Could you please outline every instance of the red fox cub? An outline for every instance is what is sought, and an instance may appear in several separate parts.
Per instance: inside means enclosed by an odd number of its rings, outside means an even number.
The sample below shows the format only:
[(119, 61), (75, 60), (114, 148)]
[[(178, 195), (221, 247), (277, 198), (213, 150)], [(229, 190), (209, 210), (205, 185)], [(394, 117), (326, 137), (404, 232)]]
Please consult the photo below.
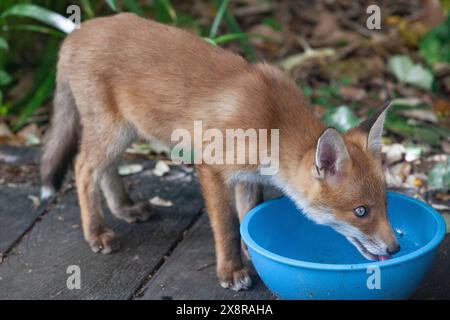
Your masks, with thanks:
[(154, 139), (173, 146), (173, 132), (181, 128), (194, 135), (193, 125), (197, 120), (203, 127), (223, 134), (230, 129), (268, 129), (267, 144), (259, 143), (249, 154), (273, 151), (279, 156), (272, 160), (277, 169), (270, 174), (261, 174), (265, 166), (262, 156), (254, 163), (195, 163), (214, 235), (218, 278), (223, 287), (238, 290), (250, 288), (251, 280), (242, 262), (239, 223), (248, 211), (261, 202), (261, 183), (268, 183), (277, 187), (290, 197), (307, 216), (318, 224), (329, 225), (342, 234), (369, 260), (383, 259), (400, 249), (387, 215), (385, 185), (381, 163), (382, 130), (387, 106), (357, 127), (343, 134), (332, 128), (328, 128), (317, 119), (293, 81), (276, 67), (264, 63), (250, 64), (239, 56), (212, 45), (202, 39), (183, 30), (144, 19), (128, 13), (88, 21), (67, 37), (60, 50), (52, 125), (47, 137), (41, 164), (42, 198), (49, 198), (60, 187), (69, 164), (75, 156), (75, 173), (84, 237), (93, 251), (108, 254), (119, 248), (114, 232), (105, 225), (101, 207), (101, 190), (111, 212), (118, 218), (130, 223), (147, 220), (150, 209), (143, 203), (132, 203), (116, 170), (123, 150), (136, 138)]

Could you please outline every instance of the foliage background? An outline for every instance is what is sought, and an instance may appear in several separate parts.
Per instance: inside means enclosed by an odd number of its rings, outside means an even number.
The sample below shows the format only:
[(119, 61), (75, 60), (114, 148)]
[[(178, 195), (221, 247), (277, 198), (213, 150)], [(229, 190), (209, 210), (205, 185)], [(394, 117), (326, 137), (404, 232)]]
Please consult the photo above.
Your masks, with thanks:
[[(1, 0), (0, 5), (0, 143), (20, 145), (39, 145), (48, 123), (54, 86), (55, 66), (59, 44), (66, 34), (64, 28), (68, 5), (76, 4), (81, 7), (83, 20), (109, 15), (122, 11), (130, 11), (142, 16), (187, 29), (203, 37), (213, 45), (220, 45), (243, 55), (251, 61), (265, 60), (278, 65), (292, 76), (326, 122), (345, 131), (373, 112), (386, 100), (391, 99), (394, 105), (386, 123), (385, 147), (383, 152), (389, 186), (410, 189), (413, 194), (429, 198), (440, 209), (449, 209), (450, 163), (448, 155), (450, 151), (450, 35), (449, 0), (349, 1), (345, 0), (297, 1), (254, 0), (196, 0), (192, 1), (158, 0), (82, 0), (75, 1), (37, 0)], [(367, 7), (376, 3), (381, 9), (381, 30), (366, 29)], [(136, 144), (137, 148), (151, 157), (160, 154), (161, 150)]]

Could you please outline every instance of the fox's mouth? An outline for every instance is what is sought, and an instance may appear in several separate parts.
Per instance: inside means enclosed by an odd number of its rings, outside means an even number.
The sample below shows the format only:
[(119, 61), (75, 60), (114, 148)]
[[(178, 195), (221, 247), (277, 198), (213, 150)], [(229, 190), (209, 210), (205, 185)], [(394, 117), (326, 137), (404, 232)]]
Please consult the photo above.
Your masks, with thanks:
[(371, 253), (356, 237), (349, 237), (350, 242), (351, 242), (366, 259), (374, 261), (382, 261), (390, 259), (392, 257), (389, 255), (379, 255)]

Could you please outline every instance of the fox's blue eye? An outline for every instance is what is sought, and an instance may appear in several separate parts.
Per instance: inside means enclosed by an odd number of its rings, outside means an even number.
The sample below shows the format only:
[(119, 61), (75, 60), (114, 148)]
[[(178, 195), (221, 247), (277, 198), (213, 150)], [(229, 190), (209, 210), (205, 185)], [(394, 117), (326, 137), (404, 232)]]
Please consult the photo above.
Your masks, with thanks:
[(364, 206), (360, 206), (358, 207), (353, 210), (355, 215), (358, 217), (363, 217), (369, 212), (367, 208)]

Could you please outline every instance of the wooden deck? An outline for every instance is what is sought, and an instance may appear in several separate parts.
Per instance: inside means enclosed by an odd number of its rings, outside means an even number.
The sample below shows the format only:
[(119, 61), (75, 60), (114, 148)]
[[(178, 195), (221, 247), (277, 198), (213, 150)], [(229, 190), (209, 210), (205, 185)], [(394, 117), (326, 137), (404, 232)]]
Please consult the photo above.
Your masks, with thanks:
[[(150, 199), (155, 196), (172, 201), (173, 207), (154, 207), (154, 215), (149, 221), (141, 224), (130, 225), (115, 219), (105, 209), (105, 216), (119, 237), (121, 245), (120, 251), (112, 255), (93, 254), (82, 237), (76, 191), (70, 184), (65, 186), (56, 203), (44, 209), (36, 210), (32, 198), (38, 196), (37, 166), (38, 150), (0, 147), (0, 299), (275, 299), (253, 271), (254, 286), (250, 291), (234, 292), (223, 289), (218, 285), (215, 273), (214, 247), (210, 228), (195, 174), (180, 167), (173, 168), (168, 176), (161, 178), (150, 174), (155, 162), (146, 161), (144, 172), (125, 178), (133, 199)], [(426, 299), (450, 299), (450, 238), (448, 235), (440, 249), (436, 263), (429, 276), (413, 298)], [(81, 288), (72, 290), (67, 289), (67, 268), (72, 265), (80, 266), (81, 274)]]

